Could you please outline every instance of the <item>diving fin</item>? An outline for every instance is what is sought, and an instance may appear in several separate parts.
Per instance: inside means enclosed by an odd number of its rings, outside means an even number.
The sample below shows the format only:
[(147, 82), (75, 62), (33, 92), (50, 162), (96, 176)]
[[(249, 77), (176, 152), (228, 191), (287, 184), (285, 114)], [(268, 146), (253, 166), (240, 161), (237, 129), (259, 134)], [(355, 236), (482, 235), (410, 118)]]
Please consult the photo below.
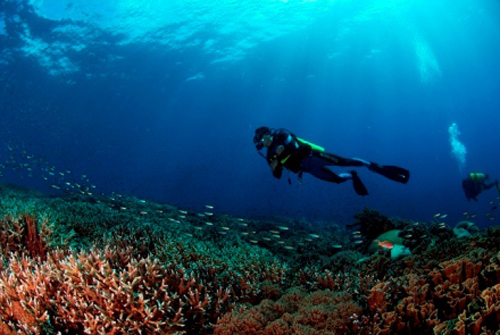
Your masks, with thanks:
[(403, 168), (395, 166), (386, 165), (382, 166), (375, 163), (371, 163), (369, 167), (370, 170), (382, 175), (391, 180), (405, 184), (408, 182), (410, 175), (409, 171)]
[(362, 182), (358, 176), (357, 172), (353, 170), (354, 171), (350, 171), (351, 177), (352, 175), (353, 186), (357, 194), (363, 196), (368, 195), (368, 192), (365, 186)]

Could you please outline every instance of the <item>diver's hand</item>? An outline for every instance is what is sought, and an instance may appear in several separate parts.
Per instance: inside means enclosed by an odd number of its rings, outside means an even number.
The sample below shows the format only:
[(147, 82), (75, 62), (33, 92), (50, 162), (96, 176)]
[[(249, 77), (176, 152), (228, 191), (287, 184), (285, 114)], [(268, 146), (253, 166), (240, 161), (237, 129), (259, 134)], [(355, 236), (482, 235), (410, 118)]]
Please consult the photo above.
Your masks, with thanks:
[(282, 175), (283, 167), (281, 165), (277, 164), (272, 169), (273, 176), (278, 179), (280, 179)]
[(277, 156), (281, 155), (282, 152), (283, 154), (284, 149), (285, 149), (283, 145), (279, 145), (276, 149), (276, 154)]
[(278, 165), (278, 161), (277, 159), (273, 161), (270, 164), (271, 170), (274, 172), (276, 169)]

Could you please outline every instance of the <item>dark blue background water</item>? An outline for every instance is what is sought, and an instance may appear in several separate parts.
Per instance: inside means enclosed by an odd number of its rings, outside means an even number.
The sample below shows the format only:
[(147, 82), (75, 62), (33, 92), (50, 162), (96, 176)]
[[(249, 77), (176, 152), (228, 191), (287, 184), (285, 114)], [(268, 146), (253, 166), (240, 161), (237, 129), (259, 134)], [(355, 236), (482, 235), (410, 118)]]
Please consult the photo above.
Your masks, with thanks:
[[(86, 174), (99, 193), (119, 192), (199, 210), (206, 204), (215, 205), (216, 211), (239, 215), (276, 215), (346, 223), (365, 206), (378, 209), (387, 215), (429, 221), (436, 212), (447, 213), (450, 224), (461, 219), (463, 211), (478, 212), (476, 222), (482, 225), (497, 224), (484, 216), (497, 194), (493, 189), (480, 196), (480, 203), (468, 203), (461, 190), (461, 179), (470, 171), (488, 172), (494, 179), (500, 178), (498, 147), (500, 75), (500, 4), (494, 0), (334, 1), (200, 1), (113, 1), (105, 5), (64, 1), (7, 1), (0, 4), (0, 81), (0, 158), (7, 161), (12, 154), (17, 160), (40, 166), (47, 164), (76, 175)], [(367, 197), (357, 197), (349, 183), (334, 185), (305, 176), (300, 186), (293, 174), (277, 181), (251, 143), (254, 129), (263, 125), (286, 128), (336, 154), (406, 167), (413, 173), (408, 185), (401, 185), (361, 168), (358, 172), (371, 194)], [(0, 180), (30, 186), (46, 192), (57, 193), (50, 185), (57, 181), (28, 176), (26, 169), (4, 169)], [(458, 138), (467, 150), (463, 169), (453, 155), (448, 129), (455, 122), (461, 133)]]

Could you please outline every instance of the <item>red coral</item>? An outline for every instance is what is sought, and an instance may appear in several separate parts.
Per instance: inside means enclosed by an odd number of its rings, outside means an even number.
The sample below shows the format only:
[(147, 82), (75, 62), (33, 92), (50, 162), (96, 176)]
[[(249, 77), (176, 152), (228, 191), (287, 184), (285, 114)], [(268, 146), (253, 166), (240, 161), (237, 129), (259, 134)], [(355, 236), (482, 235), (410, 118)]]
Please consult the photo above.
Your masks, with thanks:
[(50, 229), (46, 226), (47, 222), (43, 220), (40, 230), (37, 226), (38, 221), (35, 216), (24, 213), (21, 217), (16, 219), (10, 215), (0, 221), (0, 252), (7, 258), (10, 252), (19, 253), (26, 253), (33, 258), (39, 258), (43, 261), (46, 260), (47, 246), (46, 238), (50, 235)]
[(157, 261), (149, 258), (141, 259), (131, 258), (129, 263), (121, 269), (114, 268), (104, 255), (109, 255), (112, 251), (108, 250), (104, 253), (95, 250), (89, 253), (69, 254), (53, 252), (47, 262), (37, 262), (25, 257), (19, 258), (14, 256), (9, 259), (10, 267), (0, 273), (0, 303), (8, 308), (0, 310), (0, 320), (9, 325), (18, 325), (11, 330), (34, 329), (34, 333), (41, 333), (41, 327), (51, 327), (54, 332), (72, 330), (78, 333), (94, 333), (98, 330), (119, 334), (159, 333), (172, 334), (181, 332), (186, 325), (201, 332), (203, 326), (213, 321), (207, 315), (209, 297), (203, 285), (197, 283), (194, 278), (185, 276), (182, 272), (163, 266)]
[(25, 213), (21, 219), (25, 226), (25, 241), (29, 254), (33, 258), (40, 258), (42, 261), (46, 259), (47, 244), (39, 232), (36, 225), (37, 221), (35, 217)]

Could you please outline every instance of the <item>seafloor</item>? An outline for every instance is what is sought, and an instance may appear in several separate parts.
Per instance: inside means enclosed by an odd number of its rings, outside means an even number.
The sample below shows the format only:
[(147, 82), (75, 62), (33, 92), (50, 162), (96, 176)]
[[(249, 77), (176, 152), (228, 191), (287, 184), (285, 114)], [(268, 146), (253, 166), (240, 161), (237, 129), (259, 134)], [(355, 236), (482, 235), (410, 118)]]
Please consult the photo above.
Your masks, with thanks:
[(429, 222), (415, 222), (409, 219), (389, 218), (374, 210), (366, 209), (356, 214), (348, 228), (328, 222), (313, 222), (283, 218), (236, 218), (220, 213), (209, 204), (197, 212), (117, 194), (109, 196), (68, 195), (55, 197), (8, 185), (1, 185), (0, 191), (0, 334), (228, 334), (255, 335), (319, 334), (500, 334), (500, 228), (496, 226), (481, 230), (468, 220), (449, 226), (439, 215)]

